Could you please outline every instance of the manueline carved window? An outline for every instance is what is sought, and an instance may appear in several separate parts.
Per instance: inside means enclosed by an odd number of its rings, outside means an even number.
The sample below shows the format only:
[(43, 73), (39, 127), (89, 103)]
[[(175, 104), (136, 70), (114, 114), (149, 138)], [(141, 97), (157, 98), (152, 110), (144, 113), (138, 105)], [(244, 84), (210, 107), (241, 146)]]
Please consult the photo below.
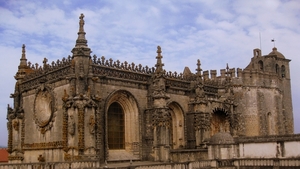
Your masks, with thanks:
[(211, 136), (212, 136), (217, 133), (220, 132), (230, 132), (230, 127), (229, 118), (228, 116), (224, 111), (220, 110), (216, 110), (212, 115), (211, 119), (210, 123), (211, 121)]
[(109, 149), (125, 149), (125, 132), (124, 117), (124, 113), (122, 108), (119, 103), (115, 102), (111, 104), (108, 110), (108, 143)]

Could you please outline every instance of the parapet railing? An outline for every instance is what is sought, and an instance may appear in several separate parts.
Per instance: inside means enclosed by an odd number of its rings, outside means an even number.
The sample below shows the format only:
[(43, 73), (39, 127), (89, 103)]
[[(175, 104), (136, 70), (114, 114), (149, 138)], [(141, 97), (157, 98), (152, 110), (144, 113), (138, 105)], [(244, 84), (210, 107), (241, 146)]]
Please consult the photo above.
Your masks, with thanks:
[(80, 161), (78, 162), (49, 162), (31, 163), (19, 163), (15, 164), (7, 163), (0, 163), (0, 169), (88, 169), (95, 169), (100, 168), (100, 162), (98, 161)]
[[(285, 167), (285, 168), (289, 167), (291, 168), (300, 167), (300, 158), (278, 158), (264, 159), (262, 158), (258, 159), (254, 159), (249, 158), (245, 159), (226, 159), (204, 160), (191, 162), (173, 163), (156, 164), (140, 165), (135, 165), (133, 163), (127, 166), (122, 167), (129, 167), (133, 169), (182, 169), (180, 168), (199, 169), (199, 168), (206, 169), (214, 169), (222, 167), (238, 168), (249, 167), (273, 167), (274, 169), (280, 167)], [(33, 163), (24, 163), (12, 164), (8, 163), (2, 164), (0, 162), (0, 169), (59, 169), (78, 169), (87, 168), (85, 169), (107, 168), (106, 164), (101, 166), (99, 161), (80, 161), (78, 162), (53, 162), (45, 163), (47, 162)]]

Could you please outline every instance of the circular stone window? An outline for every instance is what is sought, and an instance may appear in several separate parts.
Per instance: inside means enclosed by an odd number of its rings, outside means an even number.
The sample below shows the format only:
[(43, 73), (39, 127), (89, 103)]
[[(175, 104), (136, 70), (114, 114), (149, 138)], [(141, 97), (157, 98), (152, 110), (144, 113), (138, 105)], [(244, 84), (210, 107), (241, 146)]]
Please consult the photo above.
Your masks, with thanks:
[(41, 128), (42, 128), (46, 127), (49, 123), (51, 121), (53, 112), (52, 111), (52, 98), (50, 93), (46, 91), (40, 91), (36, 96), (35, 100), (34, 111), (35, 121), (37, 125)]

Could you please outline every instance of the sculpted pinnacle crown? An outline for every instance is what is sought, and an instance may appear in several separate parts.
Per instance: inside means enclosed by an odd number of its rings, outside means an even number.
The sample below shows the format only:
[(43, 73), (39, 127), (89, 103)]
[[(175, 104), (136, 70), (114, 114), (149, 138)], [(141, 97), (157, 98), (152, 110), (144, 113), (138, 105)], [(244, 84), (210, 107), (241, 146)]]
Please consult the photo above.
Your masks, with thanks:
[(83, 18), (84, 18), (84, 14), (80, 13), (82, 14), (79, 17), (79, 26), (78, 39), (76, 41), (76, 45), (74, 46), (79, 47), (79, 46), (82, 47), (87, 47), (87, 41), (85, 37), (85, 33), (86, 34), (84, 30), (84, 26), (85, 22)]
[(201, 67), (201, 63), (199, 58), (197, 61), (197, 70), (196, 68), (197, 74), (201, 76), (201, 71), (202, 71)]
[(157, 46), (157, 55), (156, 60), (157, 58), (157, 64), (155, 65), (156, 67), (156, 72), (155, 70), (156, 73), (161, 72), (163, 72), (163, 68), (164, 64), (162, 62), (162, 54), (161, 56), (162, 51), (160, 46)]
[(81, 13), (80, 17), (79, 15), (79, 26), (78, 37), (76, 41), (75, 48), (73, 48), (72, 53), (73, 53), (73, 57), (80, 56), (85, 56), (90, 57), (91, 50), (92, 49), (88, 48), (87, 41), (85, 37), (84, 25), (85, 23), (84, 18), (84, 14)]
[(79, 17), (80, 21), (79, 22), (79, 32), (84, 32), (84, 28), (83, 25), (84, 27), (84, 22), (83, 17), (84, 19), (84, 15), (82, 12), (81, 15)]
[(20, 64), (19, 68), (26, 68), (27, 64), (26, 54), (25, 45), (24, 43), (22, 46), (22, 55), (20, 60)]

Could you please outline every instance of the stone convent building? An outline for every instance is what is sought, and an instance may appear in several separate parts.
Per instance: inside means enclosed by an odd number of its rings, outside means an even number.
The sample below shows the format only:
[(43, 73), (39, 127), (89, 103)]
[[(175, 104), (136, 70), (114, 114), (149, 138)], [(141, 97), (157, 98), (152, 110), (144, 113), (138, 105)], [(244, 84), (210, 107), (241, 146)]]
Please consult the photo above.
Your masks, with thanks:
[[(16, 163), (70, 161), (95, 159), (102, 162), (134, 160), (146, 161), (181, 161), (219, 158), (223, 159), (255, 156), (258, 152), (253, 152), (251, 145), (261, 146), (265, 142), (269, 143), (270, 158), (277, 157), (296, 156), (288, 152), (288, 148), (300, 144), (295, 142), (288, 142), (293, 138), (300, 141), (299, 136), (289, 137), (293, 132), (293, 112), (292, 108), (289, 60), (275, 48), (267, 55), (261, 56), (261, 49), (253, 49), (253, 55), (248, 66), (243, 69), (228, 68), (219, 70), (202, 71), (200, 60), (195, 61), (194, 73), (187, 66), (182, 73), (172, 72), (164, 69), (164, 65), (161, 46), (157, 47), (156, 64), (151, 67), (92, 55), (85, 36), (83, 14), (79, 21), (79, 31), (75, 46), (72, 50), (72, 56), (56, 61), (50, 62), (45, 58), (42, 65), (28, 63), (24, 44), (22, 48), (22, 54), (16, 75), (15, 91), (11, 96), (14, 100), (14, 106), (8, 106), (7, 116), (9, 136), (8, 141), (9, 162)], [(257, 157), (265, 157), (265, 154)]]

